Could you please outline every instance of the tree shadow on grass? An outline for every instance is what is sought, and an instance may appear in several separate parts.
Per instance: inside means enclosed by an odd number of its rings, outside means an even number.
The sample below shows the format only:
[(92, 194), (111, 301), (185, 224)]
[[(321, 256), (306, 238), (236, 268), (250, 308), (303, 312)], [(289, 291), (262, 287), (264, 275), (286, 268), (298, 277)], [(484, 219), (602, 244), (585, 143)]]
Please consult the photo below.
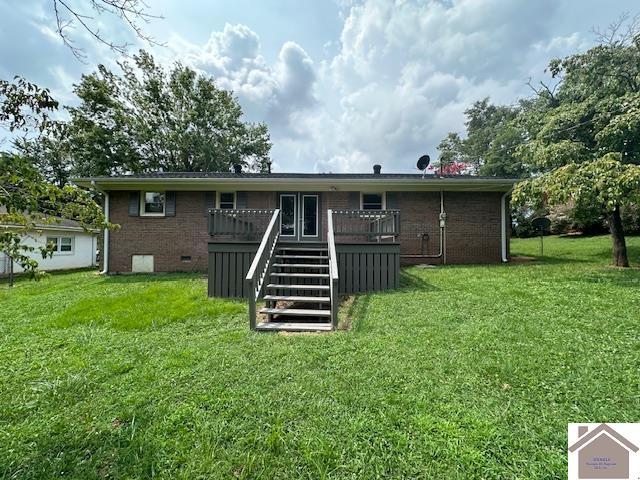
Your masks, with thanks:
[(193, 279), (207, 280), (207, 274), (202, 272), (186, 273), (180, 273), (168, 273), (140, 274), (129, 274), (107, 275), (103, 277), (103, 282), (109, 284), (126, 284), (160, 282), (172, 282)]
[(583, 283), (588, 283), (596, 285), (609, 285), (624, 288), (632, 288), (636, 289), (640, 288), (640, 268), (637, 267), (628, 269), (611, 267), (604, 269), (600, 269), (587, 275), (576, 278), (575, 281)]
[[(578, 251), (577, 253), (564, 253), (553, 256), (547, 255), (527, 255), (533, 259), (527, 263), (534, 264), (550, 264), (554, 265), (563, 264), (590, 264), (599, 263), (603, 266), (611, 265), (612, 261), (612, 249), (608, 247), (599, 250), (595, 250), (591, 252)], [(640, 263), (640, 247), (634, 245), (632, 246), (627, 245), (627, 252), (629, 260), (632, 265)], [(525, 264), (528, 262), (514, 262), (521, 264)], [(515, 251), (514, 256), (518, 255)], [(574, 237), (565, 237), (569, 239)], [(579, 257), (572, 255), (581, 255)]]
[(136, 417), (136, 425), (130, 420), (125, 421), (116, 419), (98, 427), (93, 425), (92, 435), (82, 435), (78, 428), (81, 424), (72, 422), (66, 427), (61, 424), (46, 427), (30, 447), (32, 453), (19, 463), (14, 463), (12, 467), (0, 467), (0, 477), (5, 478), (58, 478), (63, 476), (73, 478), (115, 478), (126, 477), (149, 478), (153, 475), (154, 466), (157, 462), (157, 445), (149, 441), (140, 433), (149, 428), (148, 422), (141, 422)]
[[(540, 256), (534, 255), (535, 258), (550, 263), (587, 263), (600, 262), (604, 265), (610, 264), (612, 260), (612, 246), (610, 241), (601, 248), (594, 246), (590, 247), (588, 243), (582, 243), (582, 246), (577, 240), (587, 241), (593, 238), (597, 239), (601, 235), (563, 235), (556, 237), (566, 245), (576, 244), (574, 253), (570, 251), (554, 256)], [(632, 264), (640, 262), (640, 245), (630, 245), (630, 241), (639, 237), (631, 235), (626, 235), (627, 250), (628, 258)]]
[[(97, 267), (85, 267), (83, 268), (57, 270), (53, 270), (49, 271), (45, 270), (46, 276), (41, 279), (45, 281), (49, 278), (57, 277), (71, 274), (87, 272), (98, 272)], [(20, 284), (18, 283), (37, 281), (26, 274), (22, 272), (14, 272), (14, 284)], [(0, 275), (0, 286), (4, 285), (8, 286), (9, 282), (9, 276), (7, 272)]]
[(371, 296), (367, 294), (357, 294), (349, 309), (348, 315), (350, 319), (350, 327), (352, 331), (360, 332), (366, 329), (365, 321), (371, 300)]
[(434, 291), (439, 289), (431, 284), (426, 281), (426, 280), (404, 268), (400, 273), (400, 291), (420, 290), (421, 291)]
[(539, 265), (546, 264), (550, 265), (569, 264), (578, 264), (593, 263), (589, 260), (566, 256), (533, 255), (528, 255), (533, 259), (528, 262), (513, 262), (510, 264), (527, 265), (525, 264), (535, 265)]

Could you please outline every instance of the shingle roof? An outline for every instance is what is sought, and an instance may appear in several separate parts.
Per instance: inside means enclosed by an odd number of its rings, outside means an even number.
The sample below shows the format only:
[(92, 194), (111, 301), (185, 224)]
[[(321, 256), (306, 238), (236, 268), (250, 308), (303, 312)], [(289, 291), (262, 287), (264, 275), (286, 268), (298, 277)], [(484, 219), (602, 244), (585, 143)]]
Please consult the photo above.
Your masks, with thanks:
[[(35, 228), (39, 230), (64, 230), (71, 229), (79, 231), (84, 231), (84, 229), (80, 223), (73, 220), (56, 217), (49, 217), (51, 221), (50, 223), (45, 221), (35, 221)], [(5, 227), (15, 227), (18, 225), (14, 224), (6, 223), (8, 224), (0, 224), (0, 226)]]
[[(132, 175), (100, 176), (90, 178), (97, 180), (135, 178), (173, 179), (184, 178), (236, 178), (240, 179), (245, 178), (284, 179), (308, 178), (331, 179), (386, 179), (423, 179), (423, 173), (382, 173), (378, 174), (370, 173), (261, 173), (245, 172), (238, 174), (231, 172), (151, 172)], [(470, 180), (479, 179), (508, 179), (504, 177), (481, 176), (475, 175), (441, 175), (427, 174), (424, 178), (436, 180), (443, 178), (466, 179)]]

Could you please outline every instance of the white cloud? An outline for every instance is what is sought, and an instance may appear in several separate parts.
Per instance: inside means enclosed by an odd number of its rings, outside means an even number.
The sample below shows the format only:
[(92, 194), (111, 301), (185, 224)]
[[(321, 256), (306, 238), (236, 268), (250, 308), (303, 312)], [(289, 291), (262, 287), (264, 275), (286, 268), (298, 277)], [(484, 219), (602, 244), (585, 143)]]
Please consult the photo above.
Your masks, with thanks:
[(336, 121), (319, 124), (313, 140), (326, 157), (316, 160), (315, 170), (350, 171), (369, 171), (373, 163), (381, 163), (386, 171), (407, 171), (412, 169), (418, 156), (423, 153), (437, 155), (436, 146), (449, 130), (462, 130), (465, 110), (475, 101), (487, 96), (500, 103), (511, 103), (526, 92), (525, 84), (529, 76), (541, 74), (550, 57), (574, 50), (581, 41), (577, 34), (549, 40), (549, 22), (555, 10), (555, 2), (548, 0), (539, 1), (463, 0), (447, 2), (369, 0), (349, 6), (345, 12), (339, 52), (322, 66), (320, 82), (330, 84), (329, 91), (339, 92), (339, 99), (328, 109)]
[[(179, 60), (213, 76), (220, 87), (233, 90), (249, 120), (268, 122), (273, 144), (274, 168), (281, 171), (369, 171), (374, 163), (382, 163), (384, 171), (411, 171), (419, 154), (428, 153), (435, 158), (437, 144), (450, 131), (464, 128), (464, 109), (487, 95), (496, 103), (513, 103), (517, 98), (530, 93), (526, 84), (529, 77), (540, 78), (550, 59), (588, 48), (592, 44), (573, 30), (588, 31), (590, 18), (598, 22), (597, 13), (575, 12), (583, 20), (567, 19), (570, 4), (549, 0), (338, 0), (342, 33), (329, 41), (323, 39), (315, 51), (302, 36), (294, 42), (273, 34), (267, 19), (263, 25), (228, 24), (199, 44), (185, 40), (187, 34), (161, 37), (170, 48), (153, 50), (163, 64)], [(41, 77), (64, 101), (79, 73), (96, 67), (79, 65), (54, 32), (50, 9), (44, 0), (37, 0), (23, 11), (0, 3), (0, 12), (8, 18), (0, 51), (5, 59), (11, 57), (11, 65), (0, 65), (2, 75), (21, 73), (37, 80)], [(93, 62), (114, 66), (114, 56), (104, 47), (86, 38), (84, 33), (77, 30), (75, 38), (87, 49)], [(10, 40), (19, 37), (18, 23), (26, 17), (30, 27), (19, 43)], [(266, 45), (276, 45), (275, 51), (264, 51), (260, 36)], [(121, 39), (114, 24), (108, 32)], [(36, 58), (46, 58), (47, 69)], [(316, 52), (313, 60), (307, 51)]]
[(214, 77), (219, 87), (231, 90), (237, 95), (248, 118), (253, 121), (266, 121), (275, 135), (280, 138), (299, 137), (304, 134), (297, 119), (300, 113), (315, 106), (317, 102), (314, 91), (316, 78), (313, 62), (302, 47), (293, 42), (287, 42), (282, 45), (277, 61), (270, 66), (261, 55), (261, 48), (258, 35), (246, 26), (226, 24), (222, 31), (212, 33), (205, 45), (200, 46), (189, 43), (179, 37), (175, 37), (169, 42), (175, 57)]

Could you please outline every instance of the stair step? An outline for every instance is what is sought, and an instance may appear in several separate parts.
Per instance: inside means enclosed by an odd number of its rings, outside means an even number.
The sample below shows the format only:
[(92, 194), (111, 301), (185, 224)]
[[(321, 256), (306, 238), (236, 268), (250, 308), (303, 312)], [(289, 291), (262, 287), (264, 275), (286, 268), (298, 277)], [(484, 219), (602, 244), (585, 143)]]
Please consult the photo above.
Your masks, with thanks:
[(330, 274), (326, 273), (283, 273), (279, 272), (277, 273), (273, 273), (269, 274), (272, 276), (281, 277), (293, 277), (314, 278), (328, 278)]
[(329, 250), (325, 247), (289, 247), (279, 246), (278, 249), (279, 252), (286, 251), (316, 251), (320, 252)]
[(267, 284), (265, 288), (282, 289), (307, 290), (328, 290), (331, 288), (327, 285), (316, 285), (308, 284), (304, 285), (294, 284)]
[(256, 325), (256, 330), (261, 331), (280, 331), (303, 332), (326, 331), (331, 331), (332, 327), (331, 323), (291, 322), (261, 322)]
[(330, 302), (330, 297), (322, 296), (306, 296), (268, 295), (264, 295), (264, 300), (286, 301), (303, 302), (316, 302), (323, 303)]
[(294, 255), (279, 254), (274, 256), (278, 258), (299, 259), (328, 259), (328, 256), (324, 255)]
[(323, 264), (296, 264), (280, 263), (276, 263), (272, 265), (275, 267), (282, 267), (303, 268), (308, 268), (317, 269), (321, 268), (325, 269), (329, 267), (329, 265)]
[(304, 316), (322, 316), (327, 317), (331, 315), (331, 311), (329, 310), (302, 309), (290, 308), (262, 308), (259, 312), (264, 314), (281, 315)]

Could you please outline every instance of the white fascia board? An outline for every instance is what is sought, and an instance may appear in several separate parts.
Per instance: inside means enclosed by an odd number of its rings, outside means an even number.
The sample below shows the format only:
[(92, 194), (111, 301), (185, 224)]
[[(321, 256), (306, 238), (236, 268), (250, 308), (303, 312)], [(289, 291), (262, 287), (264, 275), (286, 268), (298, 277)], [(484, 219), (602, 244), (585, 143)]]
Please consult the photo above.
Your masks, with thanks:
[(188, 191), (215, 190), (222, 188), (232, 191), (361, 191), (377, 187), (387, 191), (509, 191), (518, 180), (506, 179), (467, 179), (445, 178), (412, 179), (400, 178), (367, 178), (363, 179), (343, 178), (318, 178), (167, 178), (163, 179), (147, 178), (75, 179), (74, 184), (88, 187), (95, 186), (105, 191), (122, 190), (142, 190), (147, 189)]

